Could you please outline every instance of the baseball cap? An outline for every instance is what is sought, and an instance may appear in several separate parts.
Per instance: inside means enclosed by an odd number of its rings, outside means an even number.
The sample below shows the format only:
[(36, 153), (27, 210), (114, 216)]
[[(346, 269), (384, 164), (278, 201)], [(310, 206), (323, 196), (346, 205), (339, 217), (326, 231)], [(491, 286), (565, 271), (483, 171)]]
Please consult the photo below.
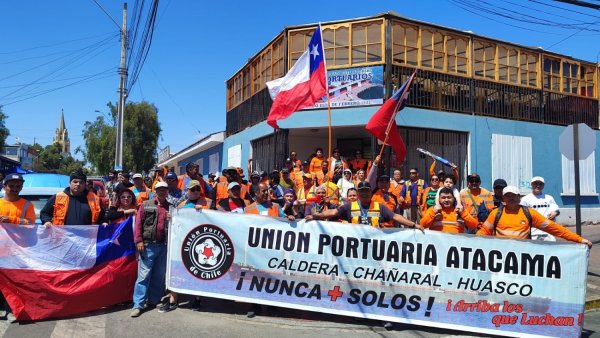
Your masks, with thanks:
[(236, 182), (232, 182), (228, 184), (228, 190), (230, 190), (235, 187), (240, 185)]
[(286, 160), (286, 162), (292, 162), (290, 158), (288, 157)]
[(389, 181), (390, 179), (391, 178), (387, 175), (382, 175), (380, 176), (379, 176), (377, 180), (378, 182), (381, 181)]
[(289, 173), (289, 169), (285, 168), (284, 167), (281, 171), (281, 173)]
[(310, 163), (309, 162), (305, 160), (302, 164), (304, 165), (302, 166), (308, 166)]
[(352, 171), (349, 169), (344, 169), (343, 173), (344, 171), (344, 173), (348, 172), (348, 173), (352, 174)]
[(155, 190), (159, 188), (168, 188), (168, 184), (165, 182), (158, 182), (155, 186)]
[(480, 182), (481, 180), (480, 176), (476, 173), (471, 173), (471, 174), (467, 176), (467, 181), (475, 180)]
[(17, 180), (24, 181), (22, 175), (18, 174), (10, 174), (6, 176), (3, 181), (3, 184), (6, 184), (8, 181), (13, 180)]
[(210, 177), (214, 178), (217, 176), (213, 173), (209, 173), (208, 175), (209, 179)]
[(493, 188), (505, 188), (507, 186), (507, 182), (503, 179), (496, 179), (493, 183)]
[(304, 173), (303, 176), (304, 177), (309, 178), (307, 179), (311, 179), (313, 178), (312, 174), (308, 173)]
[(177, 175), (173, 172), (171, 171), (167, 173), (164, 178), (167, 179), (177, 179)]
[(508, 193), (512, 193), (516, 195), (520, 195), (518, 188), (515, 186), (509, 186), (511, 185), (507, 186), (503, 189), (503, 195), (506, 195)]
[(257, 171), (253, 171), (251, 174), (251, 178), (260, 178), (260, 173)]
[(538, 181), (543, 182), (541, 183), (545, 183), (545, 181), (543, 177), (539, 176), (536, 176), (531, 179), (531, 183)]
[(357, 186), (357, 190), (371, 190), (371, 185), (369, 183), (365, 181), (360, 181)]
[(137, 174), (134, 174), (132, 178), (134, 179), (139, 178), (143, 178), (141, 174), (139, 173), (135, 173)]
[(199, 181), (197, 180), (191, 180), (188, 185), (188, 189), (190, 189), (194, 187), (199, 187), (201, 186)]

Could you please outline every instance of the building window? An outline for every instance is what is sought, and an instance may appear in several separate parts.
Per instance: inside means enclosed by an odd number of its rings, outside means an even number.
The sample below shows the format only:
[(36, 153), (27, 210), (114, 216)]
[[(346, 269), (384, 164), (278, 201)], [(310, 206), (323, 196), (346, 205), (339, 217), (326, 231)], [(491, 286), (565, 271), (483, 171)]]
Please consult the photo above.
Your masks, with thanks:
[(250, 77), (250, 67), (246, 67), (243, 72), (243, 84), (242, 95), (244, 100), (250, 97), (251, 96)]
[(495, 45), (486, 42), (478, 41), (474, 41), (474, 76), (481, 77), (492, 80), (495, 80), (495, 66), (496, 50)]
[(521, 51), (520, 56), (520, 67), (521, 85), (533, 87), (537, 87), (537, 76), (538, 72), (537, 70), (538, 56), (533, 54), (525, 53)]
[(431, 31), (423, 29), (421, 32), (421, 65), (424, 67), (431, 68), (439, 70), (443, 70), (444, 66), (444, 36), (440, 33), (436, 31)]
[(283, 54), (284, 50), (283, 45), (283, 39), (280, 39), (273, 44), (273, 67), (272, 65), (273, 80), (284, 76), (284, 69)]
[[(580, 192), (582, 195), (593, 196), (597, 196), (595, 174), (595, 150), (585, 159), (579, 159), (580, 177)], [(574, 161), (568, 159), (563, 155), (561, 155), (562, 173), (562, 195), (575, 195), (574, 165)]]
[(349, 26), (335, 26), (333, 27), (323, 28), (322, 33), (324, 50), (326, 57), (327, 66), (346, 66), (350, 64), (350, 59), (349, 55), (350, 49)]
[(468, 56), (467, 52), (468, 44), (468, 39), (449, 35), (445, 38), (447, 39), (446, 45), (447, 55), (447, 71), (451, 73), (466, 74), (468, 73)]
[(498, 81), (507, 82), (517, 84), (519, 83), (518, 78), (519, 70), (518, 51), (515, 49), (502, 46), (498, 46)]
[(556, 59), (546, 58), (545, 56), (544, 61), (544, 89), (552, 90), (556, 91), (560, 91), (560, 60)]
[(262, 54), (261, 59), (262, 68), (261, 71), (261, 78), (260, 82), (261, 86), (261, 90), (266, 84), (266, 82), (271, 80), (271, 52), (272, 51), (268, 50), (266, 52)]
[(579, 82), (578, 80), (579, 76), (579, 65), (577, 64), (565, 62), (563, 60), (562, 65), (562, 71), (563, 75), (562, 84), (563, 82), (562, 91), (571, 94), (578, 94)]
[(261, 62), (259, 58), (252, 63), (251, 69), (252, 77), (252, 81), (253, 93), (257, 93), (261, 88)]
[(401, 24), (397, 22), (392, 22), (392, 48), (393, 58), (392, 62), (396, 64), (418, 66), (418, 27)]
[(595, 67), (588, 65), (590, 66), (585, 65), (581, 65), (580, 79), (579, 84), (580, 85), (579, 94), (583, 96), (591, 97), (595, 97), (594, 83), (595, 71)]
[(382, 25), (380, 21), (375, 22), (369, 22), (356, 24), (352, 25), (352, 64), (362, 63), (381, 62), (383, 58), (382, 41)]
[(291, 32), (289, 35), (289, 53), (290, 57), (289, 68), (291, 68), (299, 58), (306, 50), (314, 29), (309, 30)]
[(492, 159), (492, 180), (499, 178), (504, 178), (509, 185), (517, 186), (522, 194), (526, 194), (531, 192), (530, 181), (532, 177), (532, 137), (527, 137), (498, 134), (492, 134), (492, 145), (491, 149)]

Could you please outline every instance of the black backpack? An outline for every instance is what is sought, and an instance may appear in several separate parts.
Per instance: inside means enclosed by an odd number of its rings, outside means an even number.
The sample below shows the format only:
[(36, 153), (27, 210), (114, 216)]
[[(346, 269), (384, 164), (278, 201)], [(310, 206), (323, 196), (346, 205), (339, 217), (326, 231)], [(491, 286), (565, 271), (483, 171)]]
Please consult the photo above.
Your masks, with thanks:
[[(524, 214), (528, 221), (529, 229), (529, 239), (531, 239), (531, 233), (532, 217), (528, 207), (520, 206), (520, 207), (523, 211)], [(504, 206), (503, 204), (500, 204), (494, 221), (494, 234), (497, 225), (501, 217), (503, 212)]]

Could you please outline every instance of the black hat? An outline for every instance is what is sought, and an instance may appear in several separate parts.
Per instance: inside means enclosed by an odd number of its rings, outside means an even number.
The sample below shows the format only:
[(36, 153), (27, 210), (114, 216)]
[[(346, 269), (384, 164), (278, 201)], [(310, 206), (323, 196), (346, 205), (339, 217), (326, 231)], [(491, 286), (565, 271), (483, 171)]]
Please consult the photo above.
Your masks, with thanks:
[(507, 182), (503, 179), (496, 179), (493, 183), (493, 188), (502, 188), (502, 189), (506, 187), (507, 186)]
[(87, 181), (87, 176), (81, 171), (75, 171), (70, 174), (70, 181), (74, 180), (75, 179), (79, 179), (83, 181)]
[(208, 176), (210, 179), (211, 177), (214, 178), (217, 176), (213, 173), (209, 173)]
[(371, 190), (371, 186), (368, 182), (364, 181), (360, 181), (357, 186), (357, 190), (367, 190), (368, 188), (369, 192)]
[(3, 181), (3, 184), (6, 184), (8, 181), (13, 180), (17, 180), (24, 181), (22, 175), (18, 174), (14, 173), (16, 174), (10, 174), (5, 177)]
[(310, 163), (309, 162), (305, 160), (303, 163), (303, 165), (309, 165)]
[(389, 181), (390, 179), (391, 178), (387, 175), (382, 175), (380, 176), (379, 176), (377, 180), (378, 182), (381, 181)]
[(474, 180), (477, 181), (481, 182), (481, 180), (480, 176), (476, 173), (471, 173), (471, 174), (467, 176), (467, 182)]

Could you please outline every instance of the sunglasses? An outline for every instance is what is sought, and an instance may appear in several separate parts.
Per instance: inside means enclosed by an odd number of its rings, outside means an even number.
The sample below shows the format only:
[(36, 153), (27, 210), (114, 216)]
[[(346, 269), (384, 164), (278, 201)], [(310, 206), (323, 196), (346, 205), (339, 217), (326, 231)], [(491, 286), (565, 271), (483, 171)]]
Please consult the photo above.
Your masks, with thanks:
[(412, 174), (417, 174), (417, 172), (409, 172), (409, 174), (414, 175)]
[(198, 192), (202, 190), (198, 187), (196, 187), (188, 189), (192, 192)]
[(439, 181), (439, 178), (432, 178), (431, 181)]

